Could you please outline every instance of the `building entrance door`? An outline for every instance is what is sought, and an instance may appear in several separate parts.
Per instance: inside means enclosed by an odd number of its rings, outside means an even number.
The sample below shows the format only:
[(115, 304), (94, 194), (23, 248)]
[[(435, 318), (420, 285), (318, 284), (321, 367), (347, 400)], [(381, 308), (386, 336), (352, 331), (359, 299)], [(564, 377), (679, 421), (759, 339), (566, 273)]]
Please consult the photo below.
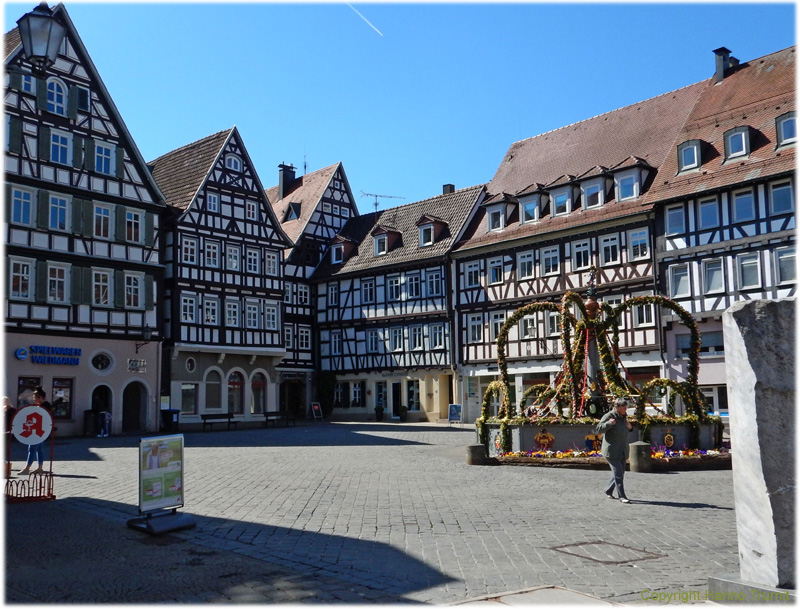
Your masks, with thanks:
[(123, 433), (132, 432), (138, 432), (144, 430), (146, 426), (147, 404), (147, 392), (145, 387), (139, 382), (132, 382), (124, 389), (123, 396), (122, 429)]
[(400, 407), (402, 403), (402, 381), (393, 381), (392, 386), (391, 416), (395, 418), (399, 417), (400, 413)]

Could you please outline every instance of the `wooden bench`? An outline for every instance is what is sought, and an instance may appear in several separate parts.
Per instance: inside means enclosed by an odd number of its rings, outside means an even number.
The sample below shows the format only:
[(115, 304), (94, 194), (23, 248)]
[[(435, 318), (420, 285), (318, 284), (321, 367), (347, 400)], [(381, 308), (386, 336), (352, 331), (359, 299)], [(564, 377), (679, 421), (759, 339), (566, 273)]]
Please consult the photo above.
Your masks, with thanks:
[(210, 426), (213, 432), (213, 424), (216, 422), (227, 422), (227, 428), (229, 431), (232, 424), (235, 428), (238, 422), (239, 421), (234, 420), (234, 415), (230, 413), (215, 413), (213, 414), (202, 414), (201, 417), (203, 424), (203, 431), (206, 431), (206, 426)]
[(296, 422), (294, 417), (290, 417), (287, 413), (283, 412), (272, 411), (270, 412), (264, 412), (265, 422), (265, 427), (268, 427), (271, 421), (273, 426), (277, 426), (278, 422), (283, 422), (284, 427), (288, 427), (289, 425), (296, 426)]

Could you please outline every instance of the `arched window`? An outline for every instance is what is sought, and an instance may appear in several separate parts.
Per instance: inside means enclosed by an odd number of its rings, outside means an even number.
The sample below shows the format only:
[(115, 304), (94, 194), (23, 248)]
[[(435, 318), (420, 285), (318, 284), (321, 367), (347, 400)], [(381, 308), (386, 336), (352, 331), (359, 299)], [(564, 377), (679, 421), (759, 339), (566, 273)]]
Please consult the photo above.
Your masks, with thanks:
[(66, 117), (67, 107), (67, 90), (65, 85), (58, 79), (49, 79), (47, 82), (47, 111)]
[(236, 155), (232, 154), (228, 154), (225, 158), (225, 167), (230, 170), (237, 172), (240, 172), (242, 169), (242, 163), (240, 158)]
[(256, 373), (253, 377), (251, 385), (251, 392), (250, 409), (252, 414), (260, 414), (266, 411), (266, 394), (267, 380), (264, 374), (260, 373)]
[(228, 412), (232, 414), (243, 414), (244, 379), (241, 373), (237, 372), (233, 372), (229, 377), (228, 382)]
[(222, 403), (221, 394), (221, 376), (219, 372), (213, 370), (208, 373), (205, 381), (206, 387), (206, 393), (205, 406), (206, 410), (217, 409), (221, 408)]

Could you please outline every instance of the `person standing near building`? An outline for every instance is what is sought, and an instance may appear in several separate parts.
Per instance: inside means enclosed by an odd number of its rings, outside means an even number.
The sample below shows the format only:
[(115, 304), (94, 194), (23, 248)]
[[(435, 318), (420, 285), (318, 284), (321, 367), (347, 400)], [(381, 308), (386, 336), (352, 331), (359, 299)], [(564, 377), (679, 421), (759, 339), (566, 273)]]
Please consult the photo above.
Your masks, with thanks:
[[(38, 443), (28, 445), (28, 452), (26, 467), (18, 473), (21, 475), (43, 473), (44, 453), (44, 440)], [(46, 394), (41, 386), (37, 386), (33, 394), (35, 405), (43, 408), (50, 412), (51, 410), (51, 405), (46, 399)], [(38, 468), (31, 473), (30, 468), (35, 458), (38, 463)]]
[(628, 402), (626, 398), (619, 397), (614, 400), (614, 408), (603, 416), (597, 426), (597, 433), (603, 433), (601, 453), (606, 459), (611, 469), (611, 478), (604, 491), (608, 497), (613, 499), (614, 488), (616, 488), (619, 499), (622, 503), (631, 503), (625, 494), (623, 481), (629, 450), (629, 432), (632, 428), (632, 424), (627, 420), (627, 410)]

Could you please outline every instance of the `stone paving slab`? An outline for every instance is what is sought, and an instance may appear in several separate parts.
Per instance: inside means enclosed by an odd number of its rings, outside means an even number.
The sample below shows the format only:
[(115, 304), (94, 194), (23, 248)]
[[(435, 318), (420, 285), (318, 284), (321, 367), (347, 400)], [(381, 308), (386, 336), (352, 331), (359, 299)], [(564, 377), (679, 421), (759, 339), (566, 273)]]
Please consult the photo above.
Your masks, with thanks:
[[(618, 603), (640, 603), (644, 591), (705, 591), (708, 576), (739, 571), (731, 472), (715, 471), (625, 475), (631, 505), (607, 500), (601, 491), (609, 473), (602, 471), (466, 465), (466, 446), (475, 442), (474, 428), (429, 424), (367, 423), (316, 423), (291, 428), (185, 433), (185, 512), (197, 520), (196, 528), (171, 534), (172, 544), (143, 543), (146, 534), (126, 528), (125, 521), (137, 516), (138, 438), (62, 438), (55, 443), (55, 502), (6, 506), (6, 595), (12, 602), (68, 602), (85, 585), (68, 587), (70, 577), (80, 579), (81, 569), (50, 558), (64, 546), (78, 565), (104, 566), (123, 556), (126, 569), (116, 572), (88, 571), (91, 602), (452, 603), (515, 591), (555, 586)], [(31, 572), (53, 582), (51, 591), (37, 589), (26, 577)], [(15, 444), (12, 456), (17, 471), (25, 451)], [(61, 524), (56, 530), (38, 525), (45, 521)], [(166, 568), (169, 578), (152, 573)], [(561, 552), (568, 545), (582, 551)]]

